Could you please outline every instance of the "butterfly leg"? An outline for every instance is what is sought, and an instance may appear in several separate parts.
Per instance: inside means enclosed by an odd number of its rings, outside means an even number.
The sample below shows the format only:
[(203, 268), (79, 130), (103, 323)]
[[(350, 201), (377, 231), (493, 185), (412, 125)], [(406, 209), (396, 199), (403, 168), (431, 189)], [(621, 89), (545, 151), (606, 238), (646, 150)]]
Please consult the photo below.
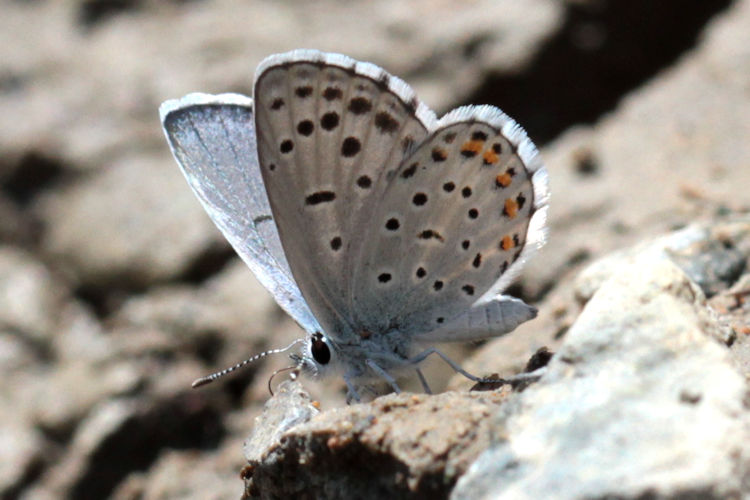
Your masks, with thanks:
[(459, 365), (438, 349), (434, 347), (430, 347), (410, 359), (409, 362), (413, 364), (419, 364), (432, 354), (436, 354), (442, 358), (453, 370), (471, 380), (477, 382), (483, 382), (487, 380), (473, 375), (462, 369)]
[(387, 382), (392, 388), (395, 393), (400, 393), (401, 390), (394, 378), (372, 360), (368, 358), (365, 362), (369, 368), (370, 368)]
[(347, 373), (343, 377), (347, 387), (346, 403), (350, 405), (353, 400), (355, 403), (359, 403), (361, 399), (360, 395), (350, 377)]
[(441, 351), (434, 347), (430, 347), (410, 359), (409, 362), (413, 364), (421, 363), (425, 359), (432, 354), (436, 354), (442, 358), (453, 370), (471, 380), (476, 382), (489, 383), (497, 383), (512, 384), (520, 382), (532, 382), (538, 380), (546, 370), (546, 366), (529, 373), (521, 373), (511, 377), (499, 379), (484, 378), (473, 375), (464, 370), (454, 361)]
[(425, 377), (422, 372), (419, 368), (416, 368), (415, 370), (419, 378), (421, 384), (426, 394), (432, 394), (431, 388), (430, 387)]

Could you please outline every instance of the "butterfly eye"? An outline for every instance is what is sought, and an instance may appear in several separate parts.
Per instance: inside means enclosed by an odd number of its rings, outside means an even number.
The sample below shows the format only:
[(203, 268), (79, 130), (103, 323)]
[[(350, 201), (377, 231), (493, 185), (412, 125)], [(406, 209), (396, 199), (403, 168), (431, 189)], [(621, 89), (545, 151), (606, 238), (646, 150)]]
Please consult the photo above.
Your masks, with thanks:
[(316, 332), (313, 336), (311, 347), (311, 355), (315, 361), (322, 365), (328, 364), (331, 358), (331, 353), (329, 348), (327, 344), (323, 339), (322, 334)]

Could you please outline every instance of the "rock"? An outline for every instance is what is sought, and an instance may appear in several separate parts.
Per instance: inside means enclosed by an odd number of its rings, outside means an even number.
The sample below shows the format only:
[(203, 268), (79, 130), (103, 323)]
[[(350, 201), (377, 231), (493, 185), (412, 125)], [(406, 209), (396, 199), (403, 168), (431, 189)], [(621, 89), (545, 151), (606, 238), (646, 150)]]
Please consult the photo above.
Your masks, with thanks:
[(207, 332), (222, 332), (230, 342), (246, 341), (253, 337), (261, 337), (279, 321), (273, 321), (274, 316), (281, 316), (281, 312), (271, 296), (254, 277), (248, 267), (239, 258), (235, 258), (201, 287), (182, 285), (155, 287), (150, 292), (128, 300), (116, 314), (114, 321), (118, 324), (126, 324), (132, 327), (156, 328), (171, 332), (178, 338), (189, 338)]
[(494, 441), (459, 482), (450, 498), (642, 498), (644, 494), (657, 498), (697, 496), (724, 498), (748, 493), (741, 477), (750, 473), (750, 412), (746, 408), (747, 380), (735, 367), (728, 350), (713, 340), (724, 336), (714, 314), (707, 308), (705, 295), (671, 259), (645, 253), (604, 281), (586, 305), (542, 379), (519, 396), (515, 404), (498, 415), (493, 425)]
[(27, 253), (11, 246), (0, 247), (0, 328), (13, 331), (29, 342), (38, 344), (39, 348), (44, 344), (51, 341), (65, 301), (69, 299), (69, 292), (62, 281), (53, 276), (46, 266)]
[(131, 473), (118, 486), (111, 496), (112, 500), (131, 500), (140, 498), (165, 499), (188, 498), (211, 500), (238, 499), (242, 496), (242, 483), (238, 479), (238, 471), (241, 467), (241, 461), (235, 451), (242, 445), (233, 439), (221, 450), (204, 454), (188, 453), (181, 450), (165, 450), (152, 466), (146, 472), (136, 471)]
[(319, 404), (315, 404), (300, 383), (295, 380), (289, 380), (280, 384), (276, 394), (265, 404), (262, 415), (256, 417), (252, 432), (244, 444), (245, 459), (252, 465), (261, 462), (269, 449), (277, 447), (281, 444), (281, 436), (295, 426), (307, 422), (314, 416), (320, 413)]
[[(711, 22), (693, 51), (674, 65), (619, 101), (615, 109), (591, 126), (571, 127), (542, 151), (551, 178), (550, 243), (526, 267), (523, 274), (524, 289), (529, 296), (536, 296), (562, 275), (594, 256), (599, 256), (704, 218), (712, 217), (721, 210), (737, 210), (748, 204), (745, 186), (750, 185), (750, 171), (746, 160), (750, 155), (750, 121), (744, 118), (750, 114), (750, 104), (745, 83), (750, 79), (750, 31), (745, 28), (750, 20), (750, 2), (736, 2), (728, 11)], [(582, 163), (588, 170), (595, 169), (595, 173), (581, 172)]]
[[(111, 436), (121, 431), (126, 422), (133, 417), (137, 405), (132, 401), (121, 400), (103, 404), (90, 414), (81, 424), (69, 445), (70, 451), (62, 462), (57, 464), (55, 468), (49, 470), (43, 482), (36, 490), (27, 491), (27, 498), (47, 497), (54, 498), (53, 492), (63, 496), (85, 495), (83, 485), (76, 486), (76, 483), (86, 478), (87, 471), (89, 467), (89, 461), (95, 457), (97, 448)], [(88, 498), (93, 498), (92, 494), (95, 489), (100, 488), (103, 482), (99, 482), (88, 486), (92, 489), (85, 493)]]
[[(747, 264), (750, 260), (750, 218), (740, 217), (717, 219), (710, 223), (694, 224), (685, 228), (606, 255), (591, 263), (572, 279), (571, 285), (554, 290), (539, 307), (539, 318), (522, 325), (512, 332), (490, 343), (472, 355), (463, 365), (469, 372), (482, 375), (497, 372), (504, 376), (520, 372), (529, 356), (542, 346), (557, 350), (566, 332), (585, 305), (603, 284), (621, 269), (635, 266), (637, 261), (646, 262), (650, 260), (669, 259), (676, 263), (705, 294), (719, 293), (711, 303), (722, 325), (734, 324), (735, 328), (721, 328), (711, 332), (721, 336), (716, 339), (737, 350), (742, 348), (734, 343), (748, 313), (737, 306), (737, 297), (750, 288), (742, 284), (750, 275)], [(469, 387), (464, 377), (454, 376), (448, 387), (455, 389)], [(744, 355), (737, 359), (742, 363), (750, 363), (750, 356)], [(715, 272), (724, 269), (732, 272)]]
[(18, 243), (27, 243), (33, 240), (33, 236), (35, 231), (34, 222), (31, 217), (27, 216), (10, 198), (0, 193), (0, 241)]
[(45, 472), (37, 487), (28, 490), (27, 498), (36, 498), (52, 494), (51, 498), (107, 498), (121, 481), (133, 472), (149, 466), (157, 459), (157, 450), (168, 449), (195, 448), (199, 445), (214, 449), (223, 436), (224, 431), (215, 411), (204, 400), (192, 394), (174, 396), (170, 399), (161, 399), (151, 403), (145, 398), (124, 397), (112, 398), (93, 408), (85, 418), (81, 420), (67, 444), (64, 456)]
[[(147, 146), (167, 151), (158, 127), (156, 109), (160, 101), (195, 91), (221, 92), (240, 90), (250, 94), (254, 67), (266, 55), (303, 46), (341, 52), (387, 66), (396, 75), (426, 73), (420, 86), (433, 107), (444, 108), (477, 86), (482, 74), (491, 70), (512, 73), (529, 64), (540, 47), (562, 22), (562, 4), (549, 0), (531, 0), (522, 6), (511, 0), (484, 0), (468, 8), (444, 3), (438, 10), (427, 0), (406, 5), (399, 1), (343, 3), (331, 0), (315, 4), (248, 4), (237, 0), (206, 6), (156, 2), (129, 2), (107, 12), (107, 2), (71, 2), (30, 5), (9, 3), (0, 24), (8, 49), (0, 77), (0, 106), (5, 111), (0, 117), (0, 150), (15, 152), (29, 147), (47, 156), (64, 158), (75, 169), (94, 169), (120, 155)], [(32, 35), (35, 44), (17, 43)], [(479, 54), (467, 59), (466, 51)], [(328, 29), (336, 22), (337, 30)]]
[(691, 248), (679, 254), (672, 255), (672, 259), (689, 275), (690, 279), (700, 287), (707, 297), (711, 297), (728, 288), (728, 284), (734, 283), (747, 266), (747, 258), (736, 248), (726, 247), (724, 243), (713, 240), (709, 247), (699, 248)]
[(67, 188), (44, 197), (39, 202), (38, 210), (48, 229), (42, 243), (44, 250), (63, 265), (79, 282), (92, 287), (137, 288), (181, 274), (211, 245), (224, 244), (200, 205), (194, 198), (177, 168), (165, 154), (159, 159), (129, 158), (113, 163), (106, 168)]
[(11, 415), (7, 412), (3, 412), (0, 416), (0, 459), (3, 465), (0, 469), (0, 495), (4, 498), (10, 498), (11, 492), (20, 491), (26, 478), (42, 468), (46, 460), (44, 439), (39, 432), (29, 427), (24, 420), (17, 415)]
[(584, 303), (588, 301), (602, 283), (612, 275), (618, 268), (633, 264), (638, 260), (668, 257), (683, 270), (696, 285), (709, 297), (726, 289), (738, 280), (747, 267), (748, 255), (747, 247), (750, 240), (750, 219), (737, 218), (724, 220), (718, 218), (713, 224), (694, 224), (682, 230), (637, 245), (632, 248), (615, 252), (596, 261), (583, 270), (575, 281), (575, 292), (577, 299)]
[(37, 362), (38, 352), (14, 332), (3, 329), (0, 329), (0, 371), (3, 378), (11, 377), (11, 375), (31, 366)]
[[(251, 486), (247, 490), (248, 497), (270, 498), (306, 496), (312, 498), (346, 499), (350, 498), (377, 499), (386, 497), (405, 498), (446, 497), (455, 481), (488, 444), (490, 418), (505, 397), (497, 393), (465, 393), (449, 392), (434, 396), (403, 393), (384, 396), (366, 404), (358, 404), (321, 413), (283, 433), (278, 442), (260, 454), (261, 460), (251, 464)], [(256, 450), (251, 450), (251, 456), (259, 456)], [(268, 412), (274, 412), (275, 405), (271, 405)]]
[[(139, 359), (149, 352), (177, 352), (183, 367), (180, 371), (180, 376), (158, 381), (155, 386), (166, 396), (171, 391), (186, 387), (195, 379), (239, 362), (267, 349), (284, 347), (305, 333), (281, 310), (243, 262), (237, 258), (229, 262), (224, 269), (200, 286), (172, 285), (153, 287), (150, 292), (128, 299), (110, 321), (118, 338), (122, 338), (121, 346), (128, 346), (121, 354)], [(257, 390), (248, 391), (248, 404), (262, 402), (268, 397), (267, 380), (273, 370), (289, 364), (288, 354), (279, 354), (253, 363), (237, 374), (244, 379), (257, 379)], [(217, 384), (232, 383), (234, 375)], [(216, 387), (204, 390), (216, 391)]]

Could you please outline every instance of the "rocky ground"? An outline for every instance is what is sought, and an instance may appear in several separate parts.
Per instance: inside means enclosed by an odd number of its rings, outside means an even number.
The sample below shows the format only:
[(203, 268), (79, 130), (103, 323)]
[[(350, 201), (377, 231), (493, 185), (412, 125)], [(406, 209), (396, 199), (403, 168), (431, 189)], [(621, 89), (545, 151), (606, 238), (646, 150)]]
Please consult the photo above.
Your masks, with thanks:
[[(277, 498), (743, 498), (750, 489), (750, 1), (541, 0), (322, 2), (5, 0), (0, 18), (0, 413), (0, 499)], [(289, 362), (280, 355), (202, 390), (190, 390), (191, 380), (263, 349), (283, 345), (301, 335), (225, 243), (191, 193), (169, 153), (158, 122), (158, 103), (193, 91), (250, 93), (254, 67), (265, 55), (300, 47), (337, 51), (377, 63), (408, 81), (439, 115), (463, 103), (492, 103), (520, 121), (540, 147), (551, 177), (550, 240), (510, 291), (537, 305), (540, 316), (499, 340), (451, 350), (471, 372), (509, 374), (520, 371), (537, 349), (545, 346), (555, 353), (542, 380), (522, 391), (477, 391), (437, 361), (428, 364), (429, 380), (453, 390), (433, 396), (406, 393), (346, 407), (340, 381), (287, 383), (269, 400), (268, 375)]]

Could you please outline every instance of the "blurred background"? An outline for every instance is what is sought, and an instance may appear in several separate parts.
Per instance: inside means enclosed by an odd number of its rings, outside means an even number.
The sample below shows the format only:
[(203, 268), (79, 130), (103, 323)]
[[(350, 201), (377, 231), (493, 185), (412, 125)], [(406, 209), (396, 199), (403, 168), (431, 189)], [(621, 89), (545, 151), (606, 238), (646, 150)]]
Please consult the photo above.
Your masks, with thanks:
[[(510, 292), (540, 306), (540, 319), (502, 339), (504, 356), (486, 369), (503, 373), (519, 369), (538, 346), (557, 343), (566, 329), (549, 298), (560, 282), (597, 256), (696, 220), (744, 211), (750, 204), (750, 0), (468, 0), (306, 1), (174, 0), (3, 0), (0, 21), (0, 378), (0, 499), (73, 498), (238, 498), (241, 492), (242, 443), (267, 396), (268, 374), (289, 363), (282, 355), (196, 392), (190, 389), (192, 379), (298, 337), (302, 332), (275, 304), (215, 229), (188, 187), (169, 152), (157, 116), (160, 102), (194, 91), (252, 93), (253, 69), (266, 55), (301, 47), (334, 51), (377, 64), (411, 84), (422, 99), (440, 115), (461, 104), (495, 104), (518, 121), (540, 147), (551, 176), (550, 241)], [(309, 385), (326, 407), (342, 404), (341, 382)]]

